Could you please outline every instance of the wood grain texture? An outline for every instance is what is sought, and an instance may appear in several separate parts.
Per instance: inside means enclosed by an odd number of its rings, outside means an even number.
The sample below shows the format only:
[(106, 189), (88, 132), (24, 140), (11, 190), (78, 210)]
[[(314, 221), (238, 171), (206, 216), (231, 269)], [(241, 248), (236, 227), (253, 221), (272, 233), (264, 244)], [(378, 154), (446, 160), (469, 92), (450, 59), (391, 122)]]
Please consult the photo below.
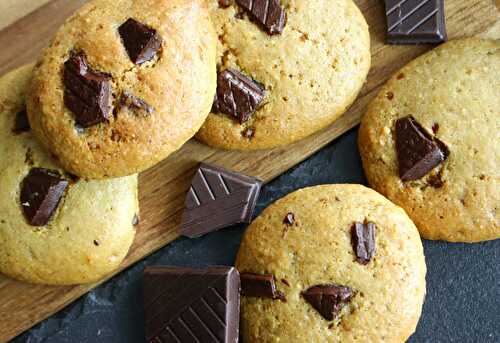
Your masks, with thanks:
[[(372, 37), (372, 69), (359, 98), (349, 111), (331, 127), (309, 138), (288, 147), (265, 151), (246, 153), (219, 151), (212, 149), (193, 140), (189, 142), (179, 151), (157, 166), (141, 174), (140, 182), (141, 219), (135, 242), (127, 258), (122, 265), (121, 270), (164, 246), (178, 236), (177, 231), (185, 195), (198, 162), (202, 160), (215, 163), (269, 181), (306, 158), (343, 133), (358, 124), (367, 104), (375, 95), (379, 87), (394, 72), (410, 60), (428, 50), (430, 46), (384, 46), (385, 32), (385, 20), (382, 1), (366, 0), (356, 0), (369, 24)], [(96, 284), (71, 287), (51, 287), (23, 284), (0, 276), (0, 342), (6, 341), (62, 308), (96, 286)], [(35, 59), (52, 34), (68, 15), (86, 1), (80, 0), (53, 0), (0, 32), (0, 74)], [(450, 38), (475, 35), (480, 35), (500, 39), (500, 14), (494, 0), (446, 0), (447, 25)]]

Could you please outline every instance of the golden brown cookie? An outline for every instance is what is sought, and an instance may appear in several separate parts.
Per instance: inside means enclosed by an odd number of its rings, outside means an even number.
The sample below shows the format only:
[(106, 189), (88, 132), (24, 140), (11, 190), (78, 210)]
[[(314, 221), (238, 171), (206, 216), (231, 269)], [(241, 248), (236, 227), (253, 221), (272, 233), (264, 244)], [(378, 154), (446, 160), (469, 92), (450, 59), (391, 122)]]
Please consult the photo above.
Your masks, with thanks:
[(102, 178), (129, 175), (143, 170), (162, 160), (193, 136), (208, 115), (215, 91), (215, 55), (216, 39), (204, 0), (160, 0), (144, 1), (122, 0), (93, 0), (76, 12), (59, 30), (36, 67), (28, 101), (28, 112), (35, 134), (58, 158), (61, 165), (73, 174), (88, 178)]
[[(241, 274), (243, 294), (242, 300), (242, 334), (245, 342), (294, 342), (299, 343), (322, 342), (372, 342), (399, 343), (405, 341), (414, 331), (420, 316), (425, 294), (425, 280), (426, 268), (422, 244), (415, 226), (403, 210), (372, 190), (360, 185), (324, 185), (302, 189), (290, 194), (268, 207), (247, 229), (237, 257), (236, 265)], [(247, 284), (249, 273), (274, 276), (277, 299), (259, 296), (247, 296), (255, 287)]]
[[(359, 132), (359, 146), (366, 175), (371, 186), (405, 209), (416, 224), (423, 238), (459, 242), (474, 242), (500, 238), (500, 147), (499, 142), (500, 120), (500, 41), (468, 38), (449, 42), (414, 60), (394, 75), (382, 89), (365, 114)], [(411, 141), (415, 142), (413, 146), (407, 145)]]
[[(221, 1), (209, 0), (210, 13), (219, 37), (217, 52), (218, 60), (218, 98), (227, 100), (225, 105), (217, 106), (217, 101), (207, 120), (197, 135), (198, 139), (212, 146), (227, 149), (247, 150), (266, 149), (288, 144), (306, 137), (328, 126), (344, 113), (354, 100), (365, 81), (370, 65), (370, 41), (368, 27), (362, 14), (351, 0), (293, 0), (271, 1), (269, 7), (275, 9), (268, 13), (268, 18), (281, 18), (270, 13), (280, 13), (277, 7), (272, 7), (272, 3), (277, 4), (286, 14), (286, 23), (282, 33), (269, 34), (269, 27), (262, 25), (256, 17), (239, 5), (246, 1), (228, 1), (229, 7), (220, 7)], [(245, 92), (237, 91), (241, 82), (237, 75), (226, 73), (234, 71), (244, 74), (247, 87)], [(236, 103), (240, 102), (240, 109), (235, 117), (229, 110), (234, 95)], [(230, 81), (233, 94), (224, 91)], [(246, 107), (241, 94), (250, 99)], [(254, 8), (259, 7), (255, 1)]]

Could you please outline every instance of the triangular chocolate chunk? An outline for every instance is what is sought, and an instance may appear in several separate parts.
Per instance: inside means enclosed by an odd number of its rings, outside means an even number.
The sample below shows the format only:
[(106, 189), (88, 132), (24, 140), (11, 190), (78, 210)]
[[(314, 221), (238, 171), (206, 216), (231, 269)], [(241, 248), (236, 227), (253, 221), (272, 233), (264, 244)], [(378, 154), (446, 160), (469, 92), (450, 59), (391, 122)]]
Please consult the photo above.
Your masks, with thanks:
[(154, 58), (161, 47), (162, 39), (157, 31), (131, 18), (130, 18), (118, 28), (124, 46), (128, 54), (130, 59), (134, 64), (139, 65), (151, 60)]
[(396, 121), (396, 145), (400, 177), (402, 181), (416, 180), (421, 178), (431, 171), (435, 167), (447, 159), (448, 154), (448, 150), (444, 143), (433, 137), (412, 117), (404, 117)]
[(352, 243), (353, 247), (356, 257), (357, 262), (364, 265), (368, 264), (373, 257), (375, 253), (375, 245), (376, 247), (375, 236), (376, 226), (374, 223), (365, 221), (365, 223), (355, 222), (352, 226), (352, 232), (351, 230), (352, 238)]
[(350, 302), (355, 293), (350, 287), (334, 284), (328, 284), (324, 285), (320, 285), (314, 286), (302, 293), (302, 296), (327, 320), (331, 321), (338, 317), (339, 314), (343, 307)]
[(233, 267), (218, 266), (201, 269), (174, 267), (147, 267), (144, 273), (144, 299), (146, 336), (147, 342), (161, 343), (180, 342), (237, 342), (239, 329), (239, 272)]
[(259, 179), (232, 172), (222, 168), (202, 162), (194, 177), (186, 198), (184, 211), (180, 230), (181, 234), (192, 238), (201, 236), (209, 232), (235, 224), (240, 223), (248, 223), (251, 221), (262, 183)]

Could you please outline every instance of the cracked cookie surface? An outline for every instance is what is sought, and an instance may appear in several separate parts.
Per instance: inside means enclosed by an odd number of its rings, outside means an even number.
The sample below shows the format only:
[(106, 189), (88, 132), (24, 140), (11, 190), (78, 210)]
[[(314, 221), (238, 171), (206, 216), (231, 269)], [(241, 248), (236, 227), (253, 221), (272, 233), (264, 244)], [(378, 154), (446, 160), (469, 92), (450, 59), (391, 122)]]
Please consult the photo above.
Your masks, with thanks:
[(229, 115), (221, 113), (211, 113), (196, 137), (209, 145), (226, 149), (250, 150), (271, 148), (292, 143), (308, 136), (334, 122), (353, 102), (365, 81), (370, 65), (370, 44), (368, 27), (362, 14), (351, 0), (283, 0), (279, 2), (286, 12), (286, 24), (281, 34), (270, 35), (234, 1), (227, 7), (220, 7), (218, 0), (209, 0), (209, 8), (219, 39), (217, 53), (219, 73), (231, 67), (240, 71), (265, 88), (266, 95), (262, 104), (247, 122), (241, 124)]
[[(215, 58), (216, 38), (204, 0), (157, 0), (143, 1), (121, 0), (116, 1), (94, 0), (85, 5), (62, 26), (36, 66), (28, 103), (28, 114), (36, 135), (59, 160), (61, 165), (73, 174), (88, 178), (102, 178), (128, 175), (144, 170), (168, 156), (195, 134), (209, 113), (215, 92), (216, 75)], [(83, 56), (70, 73), (65, 72), (65, 63), (74, 55)], [(138, 99), (130, 106), (123, 106), (122, 94), (130, 94)], [(76, 126), (76, 115), (82, 115), (89, 127)], [(106, 76), (106, 87), (97, 84), (95, 74)], [(94, 87), (94, 91), (75, 95), (76, 91), (87, 86)], [(97, 121), (89, 110), (102, 110), (101, 117)], [(100, 102), (100, 106), (91, 103), (82, 105), (79, 100)], [(64, 101), (69, 99), (77, 104), (68, 108)], [(145, 111), (136, 104), (146, 103)]]
[[(499, 170), (500, 160), (500, 120), (500, 45), (498, 41), (469, 38), (449, 42), (414, 60), (394, 75), (381, 90), (379, 94), (369, 107), (362, 121), (359, 133), (359, 147), (366, 175), (371, 186), (405, 209), (417, 226), (422, 236), (427, 239), (461, 242), (474, 242), (500, 238), (500, 174)], [(425, 131), (427, 135), (442, 142), (449, 151), (446, 160), (416, 180), (402, 181), (399, 174), (395, 126), (397, 120), (410, 115)]]
[[(267, 208), (246, 230), (235, 264), (243, 277), (247, 272), (262, 275), (271, 274), (275, 278), (277, 291), (283, 294), (284, 301), (277, 299), (242, 296), (242, 336), (245, 342), (294, 342), (299, 343), (322, 342), (375, 342), (397, 343), (404, 342), (414, 331), (420, 316), (425, 294), (425, 280), (426, 268), (422, 244), (416, 227), (401, 208), (393, 204), (381, 195), (361, 185), (322, 185), (296, 191), (279, 200)], [(352, 290), (338, 314), (333, 310), (334, 319), (330, 320), (306, 298), (312, 289), (323, 288), (330, 287)], [(374, 254), (366, 264), (360, 263), (353, 245), (352, 224), (365, 221), (376, 225)], [(322, 309), (331, 309), (323, 299)]]

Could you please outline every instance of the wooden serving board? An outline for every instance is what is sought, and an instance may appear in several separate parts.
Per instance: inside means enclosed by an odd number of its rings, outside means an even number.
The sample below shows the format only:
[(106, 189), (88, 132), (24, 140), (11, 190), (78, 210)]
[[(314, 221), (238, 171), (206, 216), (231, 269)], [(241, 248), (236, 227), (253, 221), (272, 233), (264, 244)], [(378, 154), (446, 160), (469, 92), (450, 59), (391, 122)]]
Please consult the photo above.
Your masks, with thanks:
[[(343, 133), (357, 125), (367, 104), (376, 94), (379, 87), (394, 72), (410, 60), (428, 50), (431, 46), (384, 46), (385, 30), (385, 20), (382, 0), (356, 0), (368, 21), (372, 38), (372, 67), (367, 81), (357, 101), (347, 113), (329, 128), (307, 139), (285, 148), (249, 153), (231, 152), (215, 150), (192, 140), (179, 151), (157, 166), (140, 175), (140, 193), (141, 221), (133, 247), (118, 272), (164, 246), (179, 236), (176, 230), (180, 220), (185, 194), (198, 162), (203, 160), (215, 163), (269, 181), (309, 156)], [(59, 25), (85, 1), (77, 0), (2, 0), (0, 4), (0, 75), (27, 62), (35, 60)], [(70, 303), (98, 284), (69, 287), (52, 287), (31, 285), (14, 281), (0, 275), (0, 343), (9, 340)], [(500, 39), (500, 0), (446, 0), (446, 12), (447, 26), (450, 39), (466, 36), (478, 35)], [(35, 8), (34, 12), (27, 13)]]

